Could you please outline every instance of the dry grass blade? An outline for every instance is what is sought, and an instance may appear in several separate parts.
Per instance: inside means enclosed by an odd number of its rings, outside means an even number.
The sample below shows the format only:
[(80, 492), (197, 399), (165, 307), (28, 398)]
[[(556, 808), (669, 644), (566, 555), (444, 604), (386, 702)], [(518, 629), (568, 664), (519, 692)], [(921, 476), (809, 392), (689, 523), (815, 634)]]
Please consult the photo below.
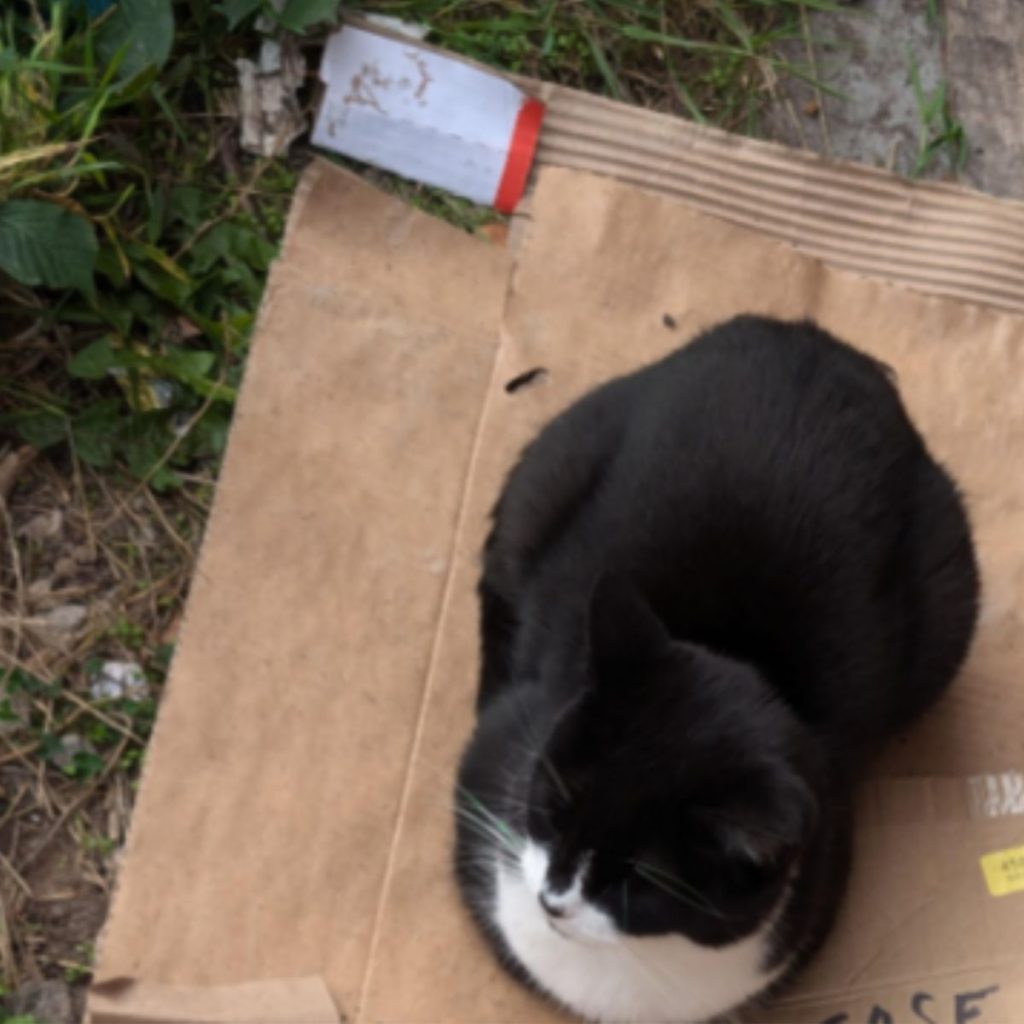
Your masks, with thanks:
[(37, 449), (30, 445), (24, 445), (6, 453), (0, 459), (0, 502), (5, 502), (15, 483), (22, 472), (32, 463), (39, 453)]
[(25, 897), (31, 899), (33, 894), (30, 886), (2, 852), (0, 852), (0, 868), (2, 868), (4, 873), (22, 893)]
[(21, 168), (27, 164), (50, 160), (76, 151), (88, 144), (88, 140), (79, 140), (33, 146), (0, 155), (0, 175), (15, 168)]
[(82, 809), (89, 801), (95, 792), (109, 777), (117, 767), (120, 759), (128, 744), (128, 739), (123, 737), (120, 743), (107, 759), (104, 769), (78, 796), (63, 809), (40, 839), (35, 842), (32, 849), (17, 865), (19, 872), (26, 873), (60, 833), (74, 813)]
[(17, 962), (13, 946), (13, 939), (9, 916), (9, 911), (14, 910), (14, 901), (7, 898), (6, 893), (0, 888), (0, 922), (0, 966), (5, 984), (9, 986), (16, 984), (19, 977)]

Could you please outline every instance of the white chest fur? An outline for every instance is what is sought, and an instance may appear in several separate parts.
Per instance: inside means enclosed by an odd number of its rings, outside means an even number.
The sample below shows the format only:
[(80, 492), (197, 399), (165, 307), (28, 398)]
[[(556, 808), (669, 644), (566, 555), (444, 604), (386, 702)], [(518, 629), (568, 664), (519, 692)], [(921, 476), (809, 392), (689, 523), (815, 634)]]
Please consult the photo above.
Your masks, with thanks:
[(546, 874), (547, 856), (543, 849), (530, 842), (516, 867), (498, 862), (493, 920), (511, 950), (540, 986), (567, 1007), (589, 1020), (610, 1024), (678, 1024), (705, 1020), (727, 1011), (764, 989), (778, 972), (764, 971), (768, 926), (735, 944), (715, 949), (699, 945), (682, 936), (635, 937), (619, 933), (612, 920), (599, 909), (585, 905), (569, 919), (553, 921), (542, 911), (538, 898)]

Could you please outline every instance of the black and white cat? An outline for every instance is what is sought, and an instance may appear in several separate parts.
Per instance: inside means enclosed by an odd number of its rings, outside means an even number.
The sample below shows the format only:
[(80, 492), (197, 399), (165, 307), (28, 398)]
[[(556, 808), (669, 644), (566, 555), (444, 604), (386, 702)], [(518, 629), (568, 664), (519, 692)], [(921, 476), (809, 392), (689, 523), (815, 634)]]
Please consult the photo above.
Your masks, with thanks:
[(965, 657), (975, 624), (979, 584), (969, 527), (956, 487), (930, 457), (884, 367), (812, 325), (741, 316), (651, 366), (603, 385), (561, 414), (525, 449), (496, 506), (480, 587), (483, 647), (477, 723), (459, 771), (456, 870), (464, 899), (501, 959), (516, 976), (586, 1019), (641, 1023), (705, 1021), (769, 992), (794, 974), (824, 939), (842, 896), (850, 855), (853, 788), (869, 755), (940, 697)]

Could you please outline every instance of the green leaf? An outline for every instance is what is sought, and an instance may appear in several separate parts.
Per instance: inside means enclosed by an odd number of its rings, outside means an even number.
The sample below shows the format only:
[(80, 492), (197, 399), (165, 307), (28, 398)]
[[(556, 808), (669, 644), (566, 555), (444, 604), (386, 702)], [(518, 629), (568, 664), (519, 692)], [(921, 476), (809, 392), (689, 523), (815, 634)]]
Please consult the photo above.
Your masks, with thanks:
[(63, 74), (79, 74), (84, 70), (81, 66), (27, 57), (20, 54), (11, 49), (2, 49), (0, 53), (0, 74), (12, 71), (23, 72), (30, 71), (42, 71)]
[(146, 221), (146, 236), (148, 244), (155, 243), (160, 237), (166, 225), (168, 205), (168, 188), (164, 182), (158, 182), (152, 190), (151, 199)]
[[(121, 449), (132, 473), (140, 479), (146, 478), (163, 458), (174, 439), (169, 415), (163, 411), (134, 415), (126, 424), (121, 433)], [(154, 489), (162, 490), (180, 483), (179, 477), (166, 467), (162, 467), (151, 477), (150, 482)]]
[(597, 38), (592, 33), (587, 32), (586, 37), (590, 47), (594, 61), (597, 67), (605, 81), (609, 95), (617, 99), (622, 99), (622, 90), (618, 78), (608, 60)]
[(192, 432), (193, 449), (196, 455), (203, 456), (218, 456), (222, 455), (226, 447), (231, 418), (230, 412), (221, 408), (211, 407), (196, 424)]
[(123, 353), (114, 347), (108, 335), (89, 344), (75, 354), (69, 362), (68, 371), (72, 376), (88, 380), (97, 380), (105, 378), (110, 370), (124, 365)]
[(112, 95), (108, 103), (108, 108), (115, 108), (127, 106), (137, 101), (149, 92), (160, 73), (160, 67), (156, 64), (152, 64), (133, 76), (124, 80)]
[(283, 10), (277, 15), (277, 19), (282, 26), (294, 32), (301, 33), (313, 25), (325, 21), (334, 21), (336, 17), (340, 0), (288, 0)]
[(148, 668), (152, 670), (149, 674), (156, 675), (156, 682), (163, 682), (168, 672), (175, 648), (174, 642), (166, 642), (158, 645), (153, 651)]
[(40, 757), (46, 761), (51, 761), (56, 757), (63, 753), (63, 745), (59, 737), (49, 732), (45, 732), (40, 735), (38, 752)]
[(190, 268), (195, 275), (206, 274), (219, 260), (229, 266), (240, 261), (259, 270), (267, 269), (275, 253), (275, 247), (253, 229), (234, 222), (225, 222), (213, 228), (195, 244), (191, 252)]
[(100, 246), (95, 267), (96, 271), (106, 277), (115, 288), (122, 288), (127, 282), (125, 272), (117, 251), (113, 245), (107, 243)]
[(31, 674), (16, 668), (8, 673), (5, 684), (7, 692), (11, 694), (22, 692), (34, 696), (52, 699), (60, 696), (62, 689), (60, 682), (49, 684)]
[(201, 218), (201, 211), (204, 194), (200, 188), (188, 185), (181, 185), (173, 188), (170, 194), (167, 212), (167, 218), (169, 222), (180, 221), (189, 227), (197, 226)]
[(134, 269), (135, 275), (140, 282), (155, 295), (176, 307), (180, 309), (186, 306), (193, 289), (191, 282), (185, 283), (162, 268), (154, 265), (136, 265)]
[(119, 404), (116, 400), (108, 399), (93, 404), (75, 418), (72, 424), (72, 433), (76, 454), (86, 463), (96, 468), (108, 468), (113, 462), (116, 454), (118, 429), (120, 425)]
[(160, 468), (149, 477), (149, 485), (158, 492), (162, 493), (180, 488), (182, 481), (180, 476), (168, 467), (165, 466)]
[(44, 412), (27, 413), (16, 421), (16, 428), (21, 437), (28, 443), (37, 448), (43, 449), (66, 440), (67, 436), (67, 420), (62, 416), (54, 413)]
[(118, 334), (124, 337), (130, 334), (135, 316), (137, 312), (131, 304), (132, 296), (136, 293), (129, 292), (125, 299), (108, 293), (106, 294), (101, 290), (97, 297), (96, 304), (97, 319), (100, 324), (109, 325)]
[(147, 261), (159, 267), (177, 280), (184, 284), (190, 284), (190, 278), (187, 272), (159, 247), (144, 242), (132, 241), (125, 245), (125, 251), (134, 261)]
[(215, 401), (219, 401), (233, 406), (237, 399), (237, 388), (197, 377), (188, 382), (192, 390), (204, 397), (208, 397)]
[(99, 246), (92, 225), (85, 219), (54, 203), (35, 200), (12, 200), (0, 206), (0, 268), (21, 283), (33, 287), (65, 288), (76, 287), (90, 295), (93, 290), (93, 275)]
[(174, 19), (171, 0), (120, 0), (112, 14), (102, 24), (96, 34), (95, 46), (97, 55), (106, 65), (121, 55), (117, 78), (124, 83), (145, 71), (161, 67), (169, 57), (174, 36)]
[(65, 765), (62, 770), (68, 776), (77, 779), (86, 779), (94, 777), (101, 773), (105, 767), (105, 763), (99, 755), (91, 751), (80, 750), (74, 753), (69, 764)]
[(225, 16), (228, 22), (228, 29), (232, 30), (248, 17), (260, 9), (262, 5), (262, 0), (224, 0), (224, 2), (217, 4), (214, 9)]
[(167, 346), (164, 355), (156, 361), (161, 369), (185, 383), (190, 383), (193, 379), (206, 377), (215, 364), (216, 358), (213, 352), (192, 350), (176, 346)]
[(99, 721), (95, 721), (86, 726), (85, 730), (85, 735), (88, 740), (95, 745), (102, 746), (106, 744), (117, 735), (110, 727)]

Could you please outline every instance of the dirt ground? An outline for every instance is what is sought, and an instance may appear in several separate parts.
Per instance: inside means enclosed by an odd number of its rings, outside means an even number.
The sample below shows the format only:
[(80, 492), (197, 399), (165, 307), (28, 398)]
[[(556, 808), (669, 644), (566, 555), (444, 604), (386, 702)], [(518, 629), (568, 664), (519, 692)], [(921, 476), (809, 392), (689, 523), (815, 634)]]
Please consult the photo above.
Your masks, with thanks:
[(71, 993), (70, 1019), (78, 1018), (93, 960), (95, 939), (105, 918), (120, 849), (126, 834), (137, 780), (207, 507), (190, 490), (165, 499), (127, 479), (119, 484), (70, 458), (29, 457), (11, 448), (0, 453), (0, 663), (5, 683), (0, 695), (0, 961), (8, 991), (27, 985), (28, 1004), (10, 998), (7, 1013), (30, 1012), (47, 1024), (64, 1024), (59, 1018), (41, 1015), (36, 984), (49, 981)]

